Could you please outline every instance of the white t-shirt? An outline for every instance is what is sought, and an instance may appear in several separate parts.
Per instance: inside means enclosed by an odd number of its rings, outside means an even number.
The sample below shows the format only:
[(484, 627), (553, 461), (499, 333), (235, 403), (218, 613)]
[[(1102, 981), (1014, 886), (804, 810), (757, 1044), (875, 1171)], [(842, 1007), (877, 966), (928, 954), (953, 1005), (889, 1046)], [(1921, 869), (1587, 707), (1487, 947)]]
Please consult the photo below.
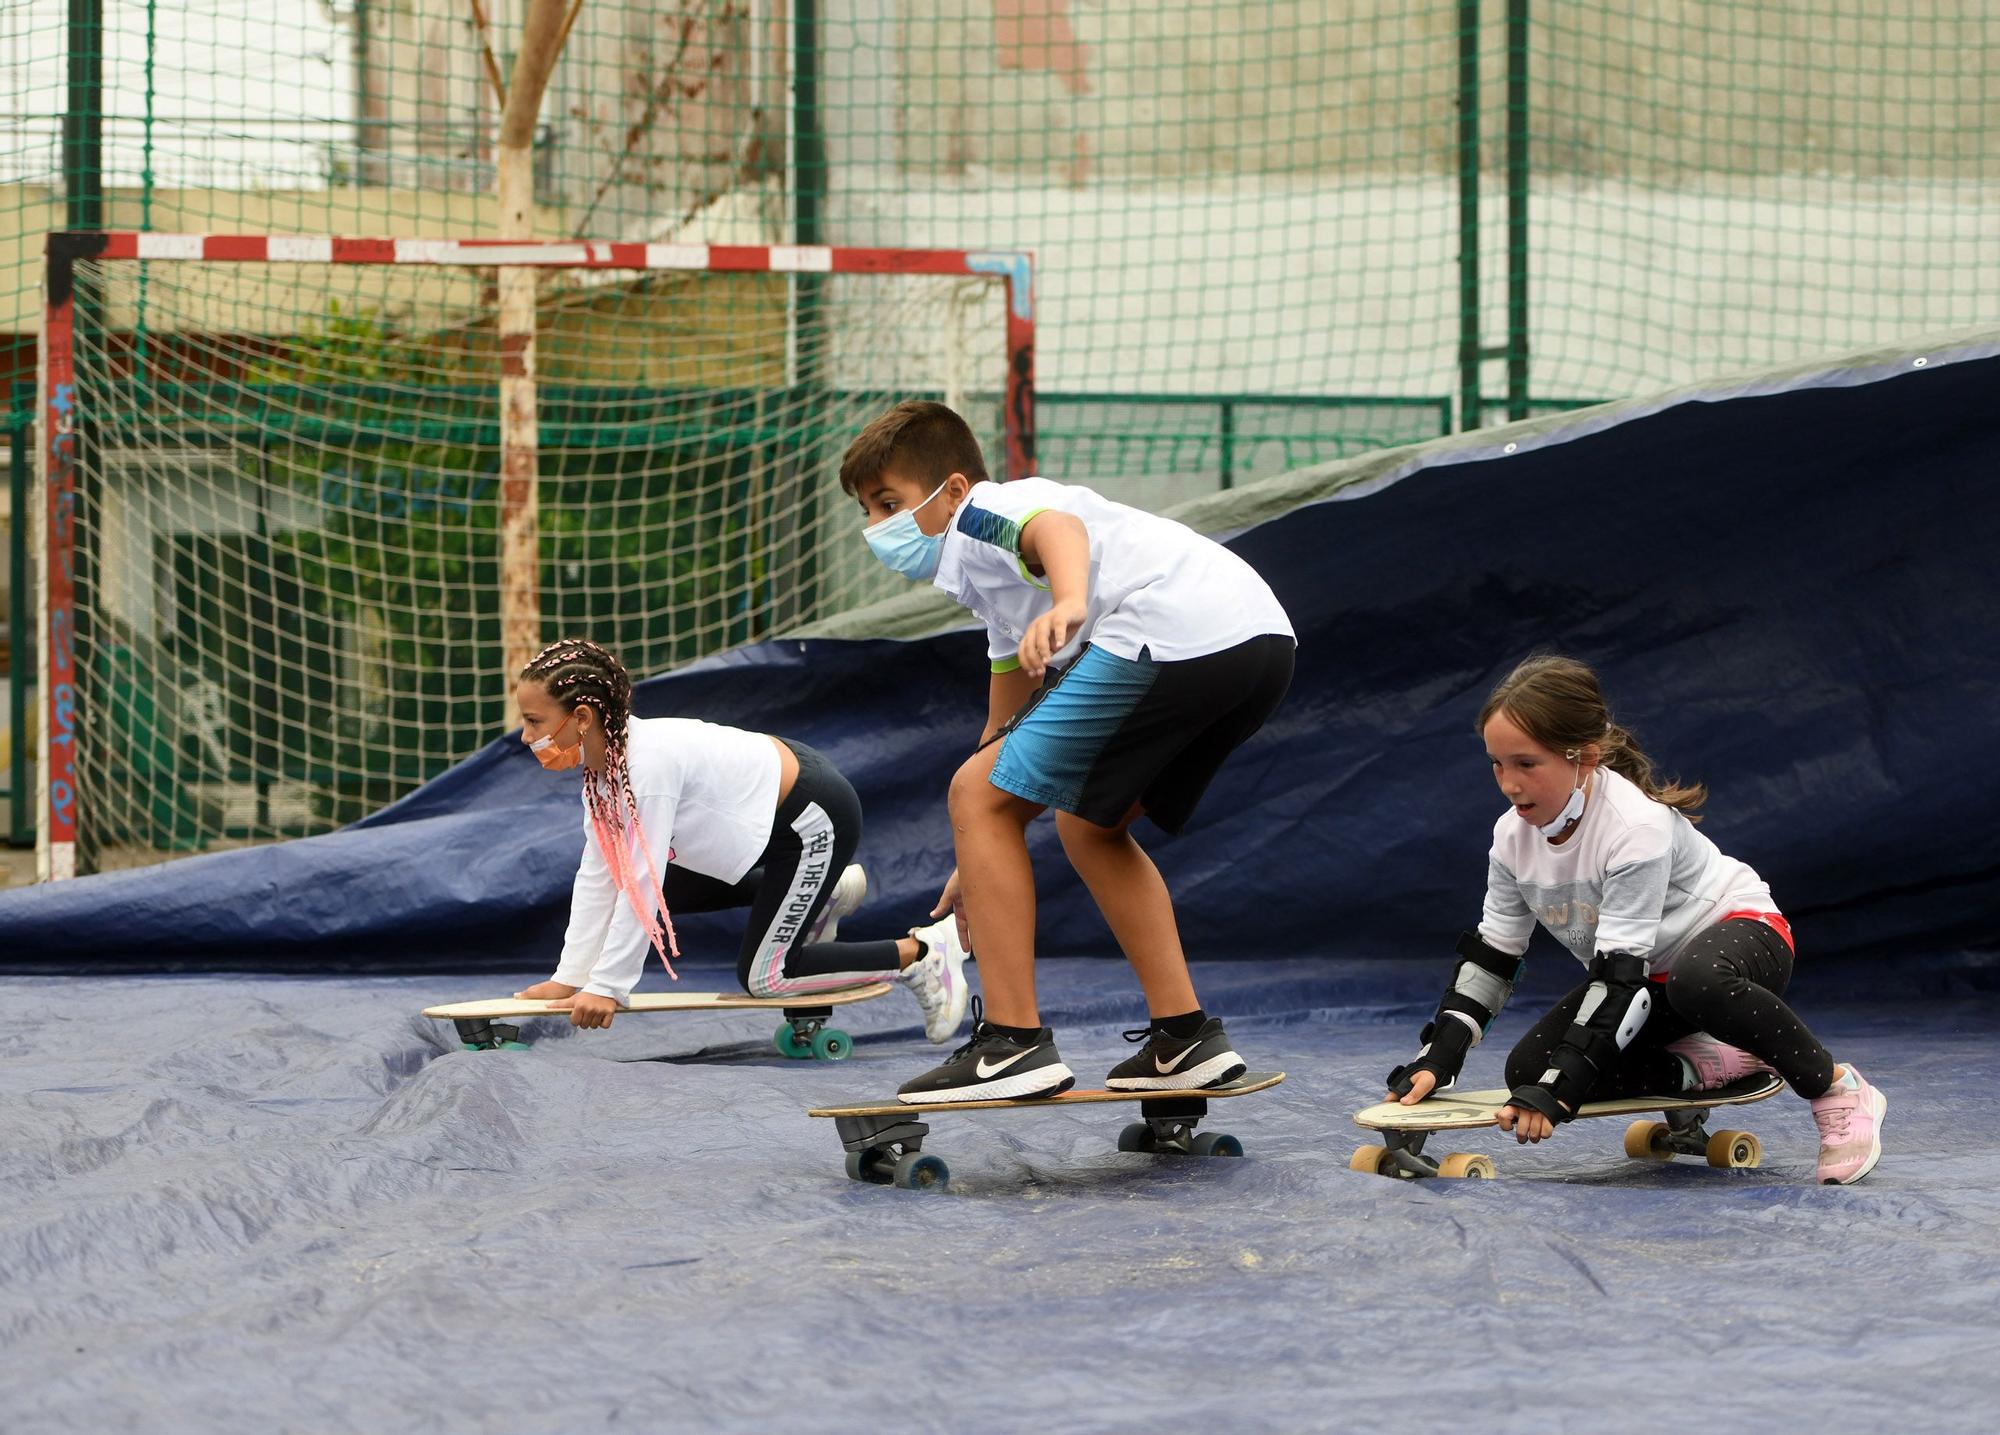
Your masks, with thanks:
[(1751, 867), (1724, 854), (1679, 811), (1647, 797), (1632, 781), (1600, 766), (1581, 823), (1566, 842), (1556, 846), (1510, 808), (1495, 824), (1480, 937), (1491, 947), (1511, 955), (1524, 952), (1537, 921), (1587, 965), (1597, 952), (1629, 952), (1649, 959), (1652, 974), (1665, 973), (1693, 937), (1733, 910), (1777, 913), (1769, 888)]
[(1081, 519), (1088, 533), (1090, 554), (1087, 620), (1054, 660), (1067, 664), (1087, 641), (1119, 657), (1137, 660), (1143, 647), (1155, 661), (1175, 661), (1209, 655), (1264, 634), (1295, 636), (1290, 621), (1270, 588), (1250, 565), (1218, 543), (1177, 522), (1108, 500), (1087, 488), (1034, 477), (1003, 483), (976, 483), (948, 527), (933, 584), (986, 622), (994, 672), (1011, 671), (1025, 627), (1053, 605), (1046, 581), (1031, 576), (1020, 558), (1021, 531), (1037, 513), (1056, 509)]
[[(626, 735), (627, 766), (642, 833), (662, 881), (669, 861), (730, 884), (740, 880), (758, 860), (770, 840), (781, 781), (781, 759), (773, 740), (765, 735), (697, 720), (630, 718)], [(554, 980), (624, 1003), (641, 976), (651, 944), (627, 897), (614, 883), (584, 806), (585, 847), (573, 886), (571, 914)], [(645, 859), (634, 843), (631, 864), (644, 880)]]

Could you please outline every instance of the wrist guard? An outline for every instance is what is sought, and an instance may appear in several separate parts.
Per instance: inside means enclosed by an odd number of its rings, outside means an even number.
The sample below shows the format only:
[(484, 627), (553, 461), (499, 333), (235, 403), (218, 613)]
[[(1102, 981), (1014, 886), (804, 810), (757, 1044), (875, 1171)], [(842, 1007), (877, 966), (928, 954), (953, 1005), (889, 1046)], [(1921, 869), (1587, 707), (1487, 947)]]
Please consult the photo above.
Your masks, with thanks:
[(1391, 1070), (1387, 1086), (1399, 1096), (1409, 1093), (1416, 1073), (1429, 1070), (1437, 1079), (1436, 1091), (1453, 1085), (1471, 1048), (1477, 1045), (1509, 998), (1523, 966), (1523, 958), (1494, 950), (1474, 933), (1462, 933), (1457, 945), (1459, 961), (1454, 967), (1451, 982), (1434, 1015), (1420, 1033), (1421, 1046), (1416, 1058)]
[(1539, 1085), (1526, 1085), (1515, 1089), (1510, 1093), (1507, 1104), (1539, 1112), (1556, 1124), (1561, 1124), (1571, 1119), (1573, 1112), (1565, 1110), (1549, 1088)]

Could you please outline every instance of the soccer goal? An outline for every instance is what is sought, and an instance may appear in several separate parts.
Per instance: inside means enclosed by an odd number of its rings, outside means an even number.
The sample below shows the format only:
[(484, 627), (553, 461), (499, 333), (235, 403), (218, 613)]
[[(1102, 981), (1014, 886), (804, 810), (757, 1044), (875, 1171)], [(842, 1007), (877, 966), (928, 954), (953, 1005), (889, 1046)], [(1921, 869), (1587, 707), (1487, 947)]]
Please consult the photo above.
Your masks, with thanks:
[[(834, 482), (839, 455), (862, 423), (900, 396), (939, 397), (969, 418), (998, 477), (1029, 473), (1033, 454), (1033, 280), (1029, 256), (1013, 252), (107, 233), (50, 236), (41, 385), (42, 873), (50, 877), (330, 829), (380, 808), (506, 730), (512, 670), (533, 644), (572, 631), (606, 642), (641, 676), (784, 631), (900, 590), (858, 541), (859, 515)], [(500, 311), (501, 270), (535, 275), (532, 328)]]

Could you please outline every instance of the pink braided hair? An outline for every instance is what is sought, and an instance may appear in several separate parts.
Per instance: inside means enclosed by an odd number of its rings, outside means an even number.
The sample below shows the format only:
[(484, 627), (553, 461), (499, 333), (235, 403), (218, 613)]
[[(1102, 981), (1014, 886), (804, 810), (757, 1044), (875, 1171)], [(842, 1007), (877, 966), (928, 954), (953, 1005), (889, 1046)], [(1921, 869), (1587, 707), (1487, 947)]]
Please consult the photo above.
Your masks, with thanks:
[[(523, 669), (519, 680), (538, 682), (567, 713), (587, 704), (596, 708), (604, 727), (606, 760), (604, 772), (584, 771), (584, 796), (593, 834), (612, 878), (627, 899), (671, 977), (677, 979), (671, 959), (681, 956), (661, 882), (642, 828), (629, 777), (626, 742), (631, 688), (628, 672), (611, 652), (583, 638), (564, 638), (545, 647)], [(635, 841), (645, 865), (645, 881), (633, 864), (631, 849)]]

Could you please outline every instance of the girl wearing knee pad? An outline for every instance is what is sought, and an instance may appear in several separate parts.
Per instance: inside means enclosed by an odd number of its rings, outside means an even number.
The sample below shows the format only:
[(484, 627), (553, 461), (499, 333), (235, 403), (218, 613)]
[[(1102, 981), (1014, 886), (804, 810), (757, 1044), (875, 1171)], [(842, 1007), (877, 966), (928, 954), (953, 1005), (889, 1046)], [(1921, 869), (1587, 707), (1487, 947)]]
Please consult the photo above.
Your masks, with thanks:
[(1782, 999), (1793, 970), (1793, 936), (1763, 880), (1749, 866), (1725, 855), (1693, 826), (1707, 789), (1660, 779), (1631, 734), (1613, 722), (1592, 669), (1571, 659), (1542, 655), (1523, 662), (1491, 692), (1477, 719), (1497, 783), (1511, 807), (1495, 825), (1482, 921), (1459, 940), (1459, 964), (1416, 1058), (1390, 1073), (1390, 1097), (1411, 1105), (1451, 1082), (1509, 995), (1537, 921), (1584, 963), (1590, 977), (1533, 1026), (1510, 1054), (1505, 1072), (1512, 1095), (1499, 1123), (1523, 1141), (1543, 1140), (1584, 1101), (1712, 1089), (1772, 1069), (1809, 1103), (1821, 1137), (1816, 1178), (1841, 1185), (1861, 1179), (1878, 1161), (1885, 1099), (1851, 1064), (1837, 1064)]
[(595, 643), (572, 637), (547, 646), (521, 672), (516, 692), (525, 742), (546, 769), (582, 771), (584, 848), (572, 891), (570, 920), (555, 976), (515, 995), (557, 1001), (578, 1028), (608, 1027), (639, 980), (650, 948), (673, 973), (670, 957), (679, 957), (670, 912), (750, 909), (739, 952), (738, 979), (753, 997), (798, 998), (882, 980), (904, 983), (921, 1004), (928, 1038), (939, 1044), (954, 1034), (967, 1008), (963, 950), (951, 917), (892, 941), (834, 941), (837, 922), (860, 905), (867, 887), (862, 867), (850, 863), (860, 836), (861, 808), (853, 789), (826, 758), (804, 744), (694, 719), (631, 717), (629, 677), (617, 658)]

